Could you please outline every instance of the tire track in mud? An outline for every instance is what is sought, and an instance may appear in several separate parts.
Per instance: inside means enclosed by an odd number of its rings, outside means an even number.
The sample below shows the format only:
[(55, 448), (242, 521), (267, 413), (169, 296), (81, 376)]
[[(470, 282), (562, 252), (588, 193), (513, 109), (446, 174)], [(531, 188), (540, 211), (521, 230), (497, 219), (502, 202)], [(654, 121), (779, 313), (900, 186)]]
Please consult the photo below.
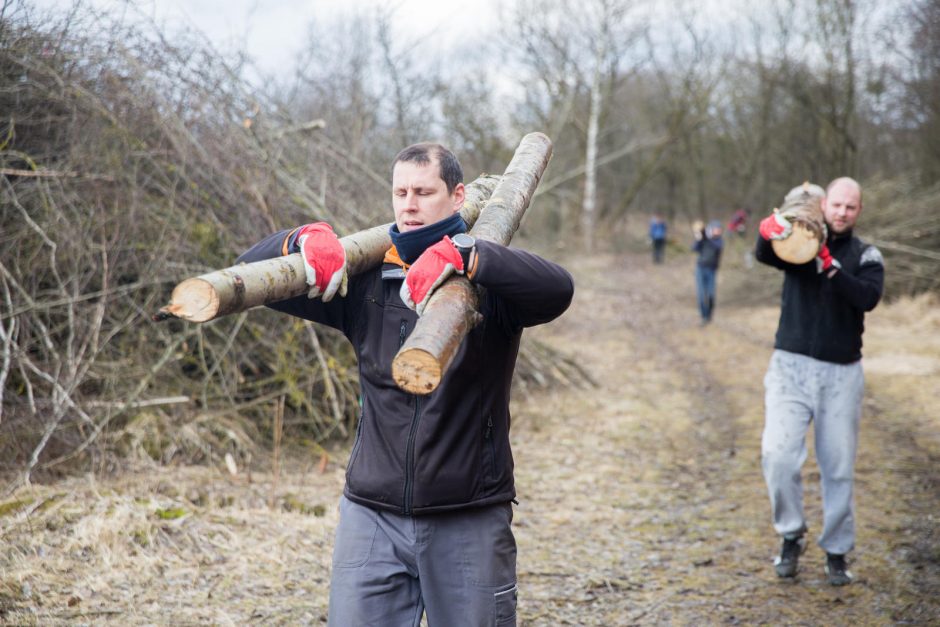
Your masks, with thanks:
[[(571, 343), (594, 367), (603, 389), (589, 392), (597, 417), (592, 424), (601, 434), (580, 433), (568, 457), (580, 461), (582, 472), (610, 466), (604, 455), (620, 455), (623, 467), (611, 469), (620, 480), (602, 479), (595, 488), (607, 490), (603, 499), (587, 497), (598, 511), (589, 527), (573, 516), (561, 521), (561, 527), (543, 517), (523, 518), (520, 532), (520, 580), (525, 588), (534, 588), (536, 598), (523, 604), (523, 624), (610, 625), (669, 622), (687, 623), (722, 622), (735, 616), (724, 604), (728, 592), (748, 588), (734, 580), (751, 576), (754, 568), (726, 559), (740, 548), (735, 536), (719, 528), (740, 507), (724, 497), (734, 466), (739, 428), (721, 384), (700, 359), (684, 348), (684, 329), (698, 332), (696, 314), (683, 288), (683, 269), (670, 267), (629, 274), (615, 290), (600, 283), (615, 274), (600, 268), (577, 277), (581, 304), (562, 328), (575, 335)], [(550, 459), (558, 457), (552, 446), (567, 428), (565, 421), (544, 427), (555, 437), (526, 443), (524, 451), (537, 450)], [(537, 547), (553, 544), (555, 557), (537, 553), (532, 566), (525, 566), (530, 533)], [(541, 475), (550, 472), (539, 459), (519, 459), (521, 482), (534, 467), (542, 466)], [(562, 488), (556, 502), (584, 502), (584, 492)], [(575, 533), (580, 534), (576, 549), (562, 539)], [(636, 258), (615, 261), (612, 266), (638, 265)], [(731, 578), (711, 574), (720, 569), (732, 569)], [(620, 551), (620, 559), (609, 559), (611, 551)], [(578, 471), (568, 472), (568, 487)], [(562, 414), (570, 399), (560, 400)]]
[[(733, 457), (739, 427), (729, 415), (729, 402), (723, 387), (700, 358), (683, 350), (681, 336), (677, 332), (691, 324), (689, 307), (675, 307), (676, 299), (665, 292), (657, 292), (637, 310), (642, 316), (632, 316), (624, 318), (624, 325), (635, 335), (637, 348), (641, 351), (642, 357), (656, 363), (660, 368), (677, 372), (684, 383), (683, 392), (700, 401), (693, 409), (697, 440), (709, 444), (705, 447), (695, 447), (696, 454), (702, 457), (711, 458), (715, 455)], [(645, 318), (656, 312), (668, 312), (668, 315), (651, 320)]]
[[(725, 384), (714, 373), (715, 364), (698, 353), (695, 344), (699, 336), (714, 336), (724, 326), (716, 321), (702, 328), (694, 300), (692, 269), (673, 264), (666, 267), (653, 267), (652, 272), (632, 274), (639, 279), (622, 286), (643, 295), (624, 322), (635, 338), (637, 351), (661, 370), (675, 373), (682, 386), (675, 392), (691, 399), (687, 415), (691, 428), (683, 434), (683, 447), (677, 447), (672, 464), (666, 471), (672, 475), (671, 498), (685, 505), (676, 517), (676, 533), (658, 540), (670, 544), (678, 562), (686, 552), (695, 576), (687, 578), (681, 586), (656, 606), (630, 617), (629, 624), (642, 618), (653, 623), (676, 622), (688, 624), (725, 622), (734, 624), (741, 620), (731, 599), (738, 595), (747, 595), (754, 587), (754, 574), (759, 572), (760, 564), (724, 560), (728, 555), (747, 550), (734, 536), (734, 520), (741, 509), (739, 494), (733, 487), (740, 481), (739, 443), (743, 429)], [(637, 259), (627, 259), (624, 264), (637, 264)]]

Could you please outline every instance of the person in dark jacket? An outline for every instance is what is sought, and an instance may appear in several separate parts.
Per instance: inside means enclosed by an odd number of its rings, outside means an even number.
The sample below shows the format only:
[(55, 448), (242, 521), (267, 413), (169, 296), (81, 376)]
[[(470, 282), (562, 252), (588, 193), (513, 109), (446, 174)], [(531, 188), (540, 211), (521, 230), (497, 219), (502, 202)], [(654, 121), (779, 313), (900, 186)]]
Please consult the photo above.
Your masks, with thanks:
[[(516, 545), (510, 526), (515, 491), (510, 443), (510, 385), (523, 328), (552, 321), (566, 310), (573, 296), (573, 278), (563, 268), (533, 254), (470, 237), (459, 213), (465, 194), (460, 163), (450, 151), (438, 144), (422, 143), (401, 150), (392, 166), (392, 201), (396, 223), (391, 228), (392, 247), (379, 268), (346, 278), (344, 252), (328, 224), (316, 223), (273, 234), (240, 256), (242, 262), (302, 251), (313, 298), (301, 296), (271, 305), (273, 309), (340, 329), (353, 345), (358, 359), (362, 404), (356, 439), (348, 462), (333, 555), (329, 625), (417, 625), (425, 612), (430, 625), (516, 624)], [(419, 397), (398, 389), (392, 377), (392, 362), (436, 286), (454, 272), (464, 275), (480, 289), (481, 322), (467, 334), (436, 391)]]
[(830, 182), (821, 203), (828, 234), (816, 259), (800, 266), (784, 262), (774, 252), (770, 241), (786, 237), (793, 226), (776, 212), (761, 222), (755, 256), (759, 261), (784, 271), (781, 312), (772, 356), (765, 378), (765, 424), (762, 440), (762, 467), (770, 498), (774, 528), (783, 539), (780, 555), (775, 559), (775, 569), (779, 577), (795, 577), (807, 529), (802, 499), (801, 467), (807, 455), (805, 437), (811, 421), (814, 425), (816, 458), (820, 470), (823, 500), (823, 527), (817, 543), (827, 554), (825, 569), (830, 585), (845, 585), (853, 580), (844, 556), (855, 547), (855, 521), (853, 497), (853, 477), (864, 386), (861, 358), (864, 315), (878, 304), (883, 291), (884, 267), (879, 249), (854, 236), (853, 229), (862, 209), (861, 189), (855, 180), (843, 177)]
[(723, 248), (722, 229), (720, 222), (711, 220), (705, 228), (693, 230), (695, 239), (693, 246), (693, 250), (698, 253), (695, 276), (699, 309), (702, 325), (706, 325), (711, 321), (715, 307), (717, 274)]

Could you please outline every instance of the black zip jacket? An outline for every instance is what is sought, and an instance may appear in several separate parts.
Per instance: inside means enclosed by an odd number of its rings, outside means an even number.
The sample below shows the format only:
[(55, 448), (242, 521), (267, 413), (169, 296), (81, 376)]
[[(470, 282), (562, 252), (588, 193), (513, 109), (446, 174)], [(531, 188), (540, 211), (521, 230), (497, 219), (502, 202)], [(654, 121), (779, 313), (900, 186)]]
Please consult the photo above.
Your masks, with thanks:
[(719, 266), (723, 247), (721, 241), (707, 237), (703, 237), (694, 242), (692, 249), (698, 253), (697, 265), (703, 267), (717, 270)]
[[(510, 420), (509, 405), (511, 381), (523, 328), (549, 322), (567, 310), (573, 295), (573, 278), (561, 267), (530, 253), (478, 240), (478, 263), (473, 282), (481, 288), (480, 309), (483, 319), (465, 338), (436, 391), (426, 396), (416, 396), (398, 389), (391, 375), (392, 360), (416, 323), (417, 314), (406, 307), (398, 294), (405, 274), (400, 266), (388, 263), (349, 279), (347, 297), (335, 297), (328, 303), (302, 296), (272, 304), (273, 309), (340, 329), (351, 342), (358, 358), (362, 404), (356, 440), (347, 466), (345, 496), (360, 504), (405, 515), (430, 513), (507, 502), (515, 497), (512, 456), (509, 439)], [(240, 256), (238, 261), (254, 261), (280, 256), (287, 230), (268, 237)]]
[(831, 277), (817, 271), (817, 263), (815, 259), (805, 264), (791, 264), (780, 259), (774, 252), (770, 242), (758, 237), (755, 255), (757, 260), (785, 271), (781, 310), (774, 348), (809, 356), (820, 360), (837, 363), (850, 363), (861, 359), (862, 337), (864, 329), (864, 314), (876, 306), (882, 296), (884, 276), (883, 259), (878, 249), (848, 232), (836, 237), (830, 235), (827, 244), (831, 254), (843, 266)]

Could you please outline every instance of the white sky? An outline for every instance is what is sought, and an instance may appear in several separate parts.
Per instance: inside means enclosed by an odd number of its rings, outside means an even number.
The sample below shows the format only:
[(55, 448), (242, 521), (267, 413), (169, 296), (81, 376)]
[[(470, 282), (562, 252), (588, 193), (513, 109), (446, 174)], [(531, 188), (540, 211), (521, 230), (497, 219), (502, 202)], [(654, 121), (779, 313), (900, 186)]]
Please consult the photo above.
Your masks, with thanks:
[[(496, 9), (509, 0), (398, 0), (382, 2), (378, 0), (81, 0), (86, 4), (115, 13), (126, 10), (129, 5), (138, 11), (170, 26), (185, 25), (203, 32), (216, 47), (223, 51), (244, 49), (256, 63), (263, 74), (285, 77), (291, 70), (297, 52), (302, 49), (309, 24), (314, 21), (325, 22), (333, 16), (385, 7), (394, 10), (394, 32), (404, 35), (460, 38), (479, 36), (496, 22)], [(73, 0), (19, 0), (44, 9), (64, 10)]]
[[(431, 44), (427, 49), (434, 51), (456, 48), (447, 44), (477, 40), (496, 30), (500, 15), (517, 0), (102, 0), (78, 0), (83, 3), (116, 14), (131, 8), (131, 13), (137, 12), (169, 26), (187, 26), (202, 32), (221, 52), (246, 51), (263, 75), (285, 80), (291, 75), (298, 53), (304, 48), (310, 23), (328, 23), (338, 15), (372, 11), (379, 7), (394, 11), (393, 32), (396, 36)], [(654, 13), (671, 10), (683, 6), (700, 12), (718, 24), (741, 20), (744, 8), (766, 7), (772, 4), (766, 0), (637, 0), (637, 5), (651, 7)], [(76, 0), (12, 0), (28, 6), (63, 12)], [(866, 0), (874, 6), (895, 8), (912, 0)], [(661, 17), (653, 20), (653, 25), (665, 23), (669, 20)]]

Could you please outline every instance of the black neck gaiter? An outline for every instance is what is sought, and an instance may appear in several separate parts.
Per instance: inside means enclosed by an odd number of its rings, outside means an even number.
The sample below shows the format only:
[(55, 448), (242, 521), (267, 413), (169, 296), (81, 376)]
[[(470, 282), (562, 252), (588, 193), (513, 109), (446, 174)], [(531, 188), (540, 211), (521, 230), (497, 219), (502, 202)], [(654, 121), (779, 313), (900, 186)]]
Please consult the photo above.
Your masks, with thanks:
[(452, 236), (468, 231), (466, 225), (459, 213), (455, 213), (450, 217), (414, 230), (403, 233), (399, 232), (397, 224), (393, 224), (389, 230), (392, 241), (395, 246), (402, 261), (410, 265), (430, 246), (442, 240), (445, 235)]

